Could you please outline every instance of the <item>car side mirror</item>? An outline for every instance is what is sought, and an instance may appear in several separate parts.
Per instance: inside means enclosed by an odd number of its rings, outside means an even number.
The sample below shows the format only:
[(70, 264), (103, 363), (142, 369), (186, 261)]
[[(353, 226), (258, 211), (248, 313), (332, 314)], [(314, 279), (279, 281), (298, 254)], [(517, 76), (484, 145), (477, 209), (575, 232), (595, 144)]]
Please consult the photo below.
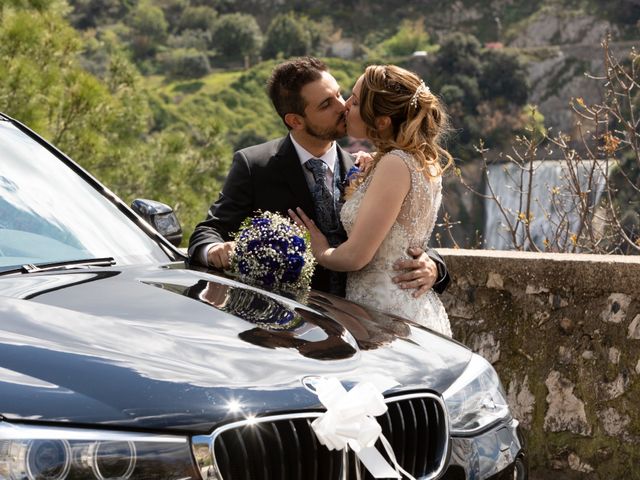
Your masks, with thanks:
[(152, 200), (144, 199), (135, 199), (131, 204), (132, 209), (152, 226), (172, 244), (177, 247), (182, 242), (182, 231), (181, 226), (173, 209), (166, 204)]

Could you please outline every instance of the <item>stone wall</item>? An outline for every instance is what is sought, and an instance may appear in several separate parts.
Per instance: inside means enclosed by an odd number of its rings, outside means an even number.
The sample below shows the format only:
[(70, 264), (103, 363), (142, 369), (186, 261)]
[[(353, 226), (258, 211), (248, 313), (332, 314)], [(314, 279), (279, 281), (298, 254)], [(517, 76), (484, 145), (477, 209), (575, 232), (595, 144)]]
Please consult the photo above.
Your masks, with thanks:
[(530, 461), (533, 479), (603, 479), (640, 478), (636, 471), (640, 457), (640, 257), (626, 257), (441, 249), (453, 277), (453, 283), (442, 297), (452, 322), (454, 337), (491, 361), (500, 375), (514, 415), (520, 420), (529, 443)]

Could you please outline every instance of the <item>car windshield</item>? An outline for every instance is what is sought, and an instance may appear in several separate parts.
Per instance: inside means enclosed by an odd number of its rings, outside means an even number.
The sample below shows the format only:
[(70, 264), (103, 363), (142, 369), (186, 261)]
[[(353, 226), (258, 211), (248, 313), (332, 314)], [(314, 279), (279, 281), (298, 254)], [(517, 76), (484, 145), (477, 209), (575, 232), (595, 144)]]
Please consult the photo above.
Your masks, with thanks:
[(7, 121), (0, 120), (0, 272), (14, 269), (24, 264), (40, 264), (110, 257), (118, 264), (151, 263), (168, 261), (169, 257), (158, 244), (125, 215), (112, 203), (63, 162), (41, 145)]

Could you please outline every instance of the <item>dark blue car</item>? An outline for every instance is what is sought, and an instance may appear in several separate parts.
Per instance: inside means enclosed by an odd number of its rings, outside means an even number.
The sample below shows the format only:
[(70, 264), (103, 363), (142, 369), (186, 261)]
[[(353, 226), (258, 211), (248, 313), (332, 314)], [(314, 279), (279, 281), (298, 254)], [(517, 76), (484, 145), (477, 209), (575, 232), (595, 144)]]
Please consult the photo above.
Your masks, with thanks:
[(375, 446), (389, 466), (395, 461), (416, 479), (527, 479), (527, 459), (517, 421), (511, 415), (496, 370), (486, 361), (463, 346), (404, 319), (388, 315), (315, 290), (303, 298), (293, 299), (241, 283), (224, 273), (190, 269), (183, 254), (170, 242), (179, 243), (180, 227), (168, 206), (146, 201), (135, 202), (136, 213), (69, 158), (19, 123), (0, 115), (0, 480), (126, 479), (321, 480), (373, 478), (353, 448), (330, 450), (320, 443), (312, 423), (327, 411), (318, 396), (318, 385), (330, 378), (348, 390), (363, 384), (389, 385), (381, 389), (388, 411), (374, 418), (394, 453), (387, 453), (380, 438)]

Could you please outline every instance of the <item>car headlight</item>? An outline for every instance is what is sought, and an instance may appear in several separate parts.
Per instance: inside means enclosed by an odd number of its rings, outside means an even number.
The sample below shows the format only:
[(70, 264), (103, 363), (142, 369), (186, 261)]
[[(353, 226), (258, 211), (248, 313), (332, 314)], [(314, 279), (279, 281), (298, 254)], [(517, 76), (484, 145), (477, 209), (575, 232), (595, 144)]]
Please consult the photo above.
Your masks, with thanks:
[(51, 480), (96, 479), (100, 480), (117, 479), (200, 479), (191, 457), (189, 441), (186, 437), (150, 434), (33, 426), (0, 422), (0, 480)]
[(505, 393), (496, 372), (490, 363), (478, 354), (474, 354), (462, 375), (444, 392), (443, 397), (449, 412), (451, 433), (455, 435), (471, 435), (510, 415)]

